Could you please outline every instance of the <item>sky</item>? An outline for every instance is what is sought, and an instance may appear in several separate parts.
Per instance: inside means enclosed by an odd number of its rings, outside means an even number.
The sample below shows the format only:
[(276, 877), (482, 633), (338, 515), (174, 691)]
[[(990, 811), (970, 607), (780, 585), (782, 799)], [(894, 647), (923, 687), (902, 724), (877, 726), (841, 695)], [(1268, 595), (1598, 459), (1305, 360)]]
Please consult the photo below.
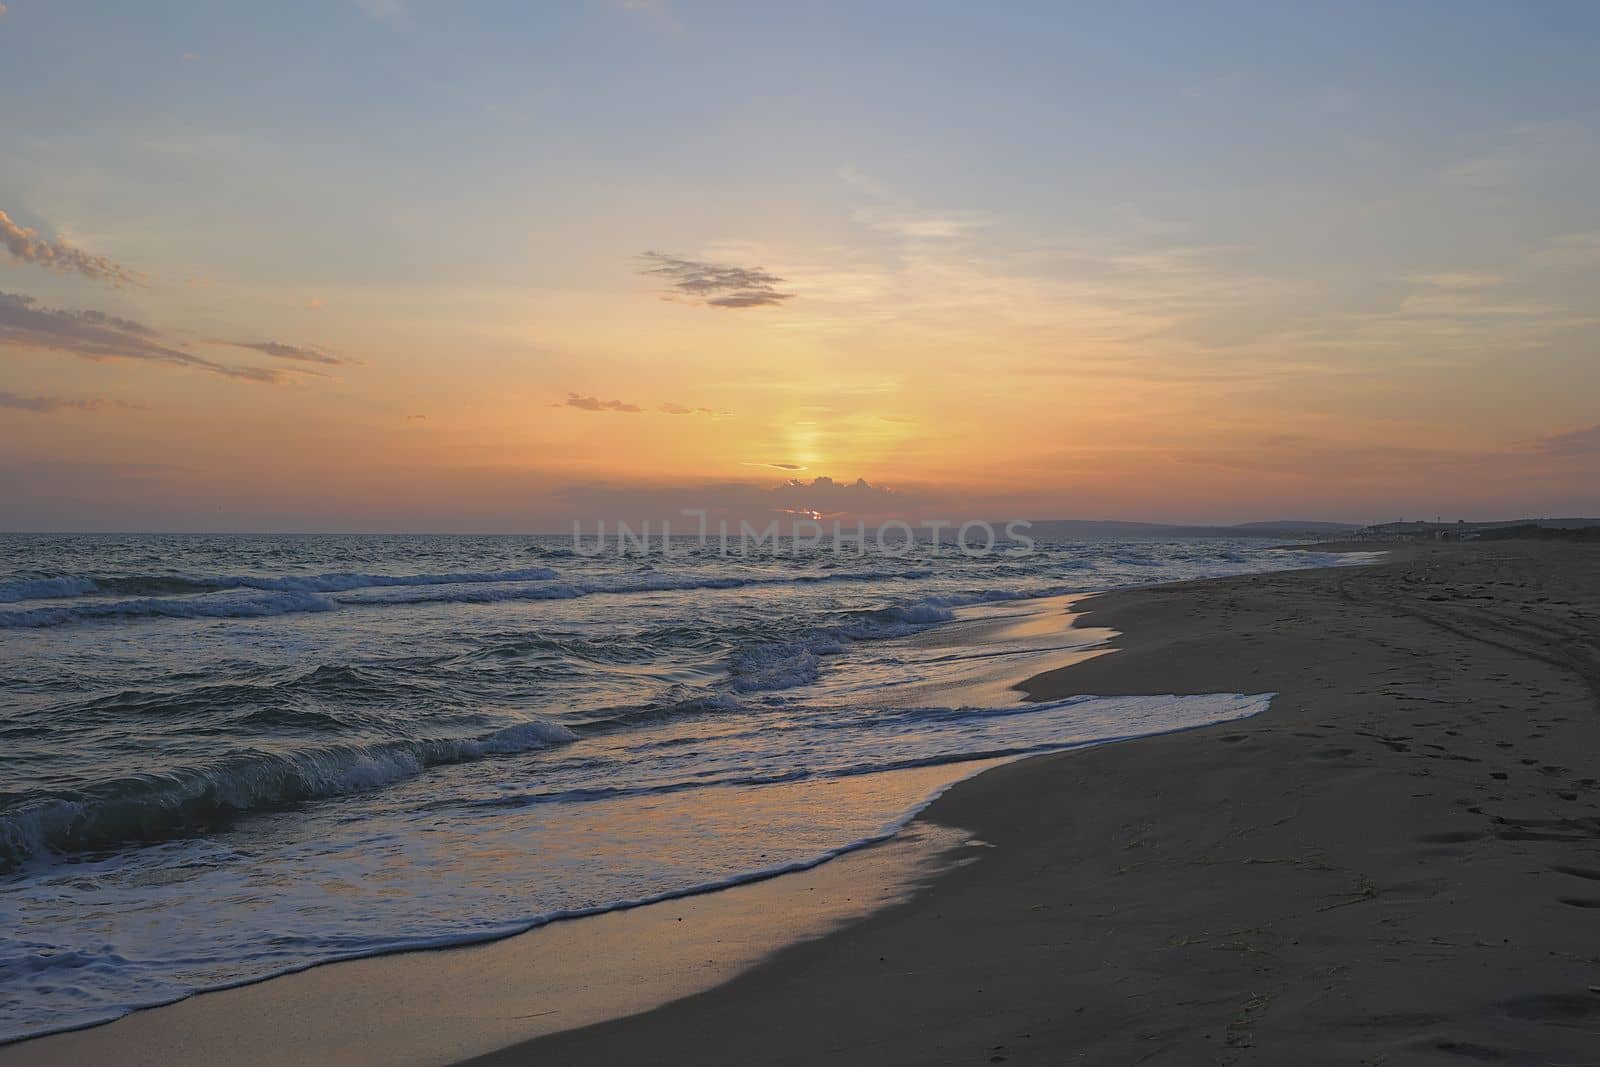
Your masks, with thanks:
[(1091, 518), (1209, 522), (1600, 515), (1600, 73), (1600, 6), (1574, 3), (1107, 4), (550, 2), (351, 0), (267, 4), (3, 0), (0, 30), (0, 530), (561, 531), (578, 519), (813, 510), (848, 518)]

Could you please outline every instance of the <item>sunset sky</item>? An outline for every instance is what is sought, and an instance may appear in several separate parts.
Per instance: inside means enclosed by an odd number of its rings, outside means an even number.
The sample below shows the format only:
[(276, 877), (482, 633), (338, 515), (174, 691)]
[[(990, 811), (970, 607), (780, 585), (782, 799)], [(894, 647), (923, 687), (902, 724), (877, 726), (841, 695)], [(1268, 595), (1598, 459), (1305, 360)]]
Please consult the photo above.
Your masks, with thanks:
[(791, 504), (870, 517), (1065, 517), (1197, 521), (1600, 514), (1600, 5), (1566, 3), (1252, 4), (1128, 4), (513, 2), (353, 0), (269, 4), (4, 0), (0, 33), (0, 530), (564, 530), (570, 522), (705, 507), (752, 514)]

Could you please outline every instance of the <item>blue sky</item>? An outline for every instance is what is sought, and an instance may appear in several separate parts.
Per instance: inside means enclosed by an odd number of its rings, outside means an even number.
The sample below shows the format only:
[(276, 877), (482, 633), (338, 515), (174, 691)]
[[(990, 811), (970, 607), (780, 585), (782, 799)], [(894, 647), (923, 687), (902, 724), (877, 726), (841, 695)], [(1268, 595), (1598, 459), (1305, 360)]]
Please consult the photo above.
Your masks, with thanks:
[[(0, 393), (83, 404), (0, 410), (17, 458), (8, 477), (40, 522), (116, 522), (129, 505), (39, 496), (40, 471), (78, 470), (89, 487), (136, 452), (171, 514), (209, 516), (208, 493), (246, 500), (317, 455), (339, 454), (342, 473), (276, 496), (248, 518), (351, 526), (377, 520), (378, 496), (339, 511), (352, 482), (381, 483), (350, 454), (359, 447), (398, 449), (433, 478), (481, 487), (449, 506), (478, 524), (517, 524), (561, 513), (562, 486), (746, 479), (749, 463), (789, 462), (848, 481), (860, 476), (1050, 513), (1242, 520), (1304, 509), (1337, 481), (1327, 508), (1377, 518), (1427, 493), (1442, 510), (1600, 508), (1574, 459), (1551, 465), (1539, 441), (1590, 427), (1600, 389), (1591, 301), (1600, 254), (1599, 6), (1580, 4), (537, 4), (380, 0), (269, 4), (8, 2), (0, 21), (0, 206), (15, 226), (129, 266), (145, 284), (115, 286), (0, 257), (0, 289), (54, 309), (103, 311), (158, 329), (184, 351), (242, 338), (339, 353), (338, 374), (275, 374), (285, 390), (100, 358), (0, 334)], [(641, 282), (640, 255), (651, 250), (776, 272), (796, 287), (782, 308), (686, 312)], [(600, 457), (571, 445), (592, 424), (561, 408), (568, 393), (722, 412), (716, 434), (672, 431), (665, 455), (642, 460), (643, 428)], [(1025, 442), (984, 443), (982, 425), (1010, 411), (1060, 410), (1077, 427), (1043, 426)], [(195, 465), (225, 426), (254, 443), (249, 474)], [(527, 485), (524, 512), (485, 511), (497, 473)], [(319, 446), (287, 457), (275, 435), (293, 419)], [(1438, 487), (1464, 470), (1489, 470), (1481, 495)], [(90, 422), (136, 444), (114, 455), (82, 431)], [(1264, 489), (1248, 451), (1284, 456)], [(441, 513), (383, 512), (383, 522), (439, 523)], [(1175, 480), (1171, 467), (1199, 454), (1206, 464)], [(1174, 499), (1174, 485), (1205, 484), (1208, 492)]]

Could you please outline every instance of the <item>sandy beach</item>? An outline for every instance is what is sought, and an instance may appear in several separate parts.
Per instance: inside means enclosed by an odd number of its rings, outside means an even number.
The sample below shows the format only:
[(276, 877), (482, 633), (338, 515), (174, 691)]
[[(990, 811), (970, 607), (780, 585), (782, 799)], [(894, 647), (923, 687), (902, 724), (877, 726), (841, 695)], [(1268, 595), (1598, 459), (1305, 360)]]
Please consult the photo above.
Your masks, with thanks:
[[(501, 1044), (517, 1002), (537, 1000), (549, 1013), (532, 1038), (471, 1061), (485, 1065), (657, 1063), (1600, 1063), (1600, 718), (1597, 714), (1600, 554), (1564, 544), (1502, 543), (1400, 549), (1388, 563), (1141, 588), (1080, 601), (1078, 625), (1116, 629), (1115, 651), (1027, 680), (1029, 696), (1277, 692), (1270, 711), (1249, 720), (1007, 764), (959, 783), (924, 812), (915, 829), (948, 851), (938, 874), (912, 858), (856, 869), (921, 884), (916, 892), (870, 892), (842, 862), (678, 904), (564, 924), (491, 946), (340, 964), (135, 1015), (105, 1027), (0, 1049), (0, 1063), (119, 1062), (395, 1062), (407, 1029), (444, 1035), (413, 1060), (437, 1063)], [(598, 976), (585, 946), (672, 941), (686, 914), (673, 983), (645, 989), (643, 976), (665, 960), (643, 948), (633, 977)], [(480, 974), (482, 1015), (425, 1006)], [(564, 989), (531, 988), (550, 978), (530, 965), (560, 939)], [(793, 944), (763, 958), (762, 914), (787, 916), (774, 935)], [(807, 904), (820, 879), (828, 905)]]
[(1580, 547), (1520, 544), (1425, 547), (1378, 566), (1251, 577), (1115, 593), (1090, 602), (1085, 622), (1121, 630), (1120, 652), (1030, 680), (1030, 694), (1277, 691), (1271, 711), (1250, 721), (1010, 764), (959, 785), (931, 807), (923, 818), (971, 832), (992, 847), (911, 900), (832, 936), (791, 948), (730, 984), (638, 1016), (551, 1036), (477, 1061), (486, 1065), (622, 1063), (1464, 1063), (1575, 1064), (1600, 1062), (1600, 724), (1597, 709), (1600, 555)]

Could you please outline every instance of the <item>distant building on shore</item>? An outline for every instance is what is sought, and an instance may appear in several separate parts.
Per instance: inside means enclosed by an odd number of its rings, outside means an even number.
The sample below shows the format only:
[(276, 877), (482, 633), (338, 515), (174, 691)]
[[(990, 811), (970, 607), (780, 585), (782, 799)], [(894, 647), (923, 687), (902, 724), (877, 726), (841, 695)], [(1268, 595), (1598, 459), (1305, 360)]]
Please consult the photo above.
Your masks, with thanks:
[(1443, 541), (1466, 541), (1484, 538), (1531, 537), (1583, 540), (1594, 540), (1594, 531), (1600, 530), (1600, 518), (1558, 518), (1554, 519), (1524, 519), (1483, 522), (1454, 521), (1398, 521), (1367, 526), (1350, 535), (1354, 540), (1385, 542)]

